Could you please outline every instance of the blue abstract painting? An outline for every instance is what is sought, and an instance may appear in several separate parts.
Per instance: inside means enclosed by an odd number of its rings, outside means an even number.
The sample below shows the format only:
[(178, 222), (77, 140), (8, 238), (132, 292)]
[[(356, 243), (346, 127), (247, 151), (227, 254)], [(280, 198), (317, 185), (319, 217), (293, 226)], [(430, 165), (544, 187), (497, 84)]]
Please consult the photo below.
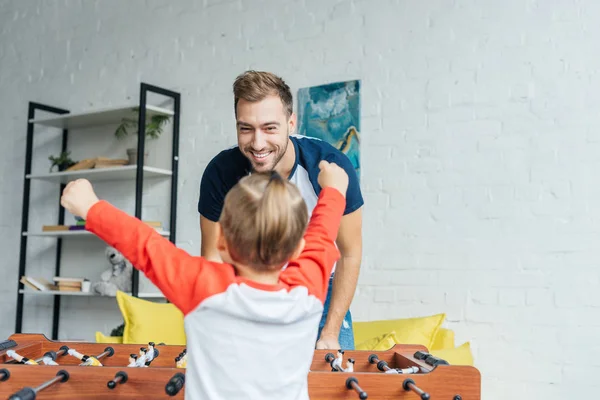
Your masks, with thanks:
[(313, 137), (326, 141), (346, 154), (352, 163), (360, 178), (360, 156), (359, 152), (360, 134), (360, 80), (333, 83), (312, 87), (298, 89), (298, 134)]

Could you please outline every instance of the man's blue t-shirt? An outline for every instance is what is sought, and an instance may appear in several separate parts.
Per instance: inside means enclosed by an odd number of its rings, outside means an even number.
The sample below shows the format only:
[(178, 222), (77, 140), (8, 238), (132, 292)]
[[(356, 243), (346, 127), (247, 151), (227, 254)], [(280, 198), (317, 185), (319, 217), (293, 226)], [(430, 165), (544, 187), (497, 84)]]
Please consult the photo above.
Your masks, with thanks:
[[(355, 169), (346, 155), (328, 143), (319, 139), (303, 136), (290, 135), (290, 139), (295, 148), (296, 160), (289, 179), (293, 183), (298, 187), (306, 203), (310, 214), (316, 205), (321, 188), (318, 183), (318, 176), (320, 171), (318, 165), (321, 160), (335, 163), (344, 169), (349, 177), (349, 184), (346, 195), (346, 206), (344, 214), (348, 214), (360, 208), (364, 203)], [(241, 152), (237, 146), (222, 151), (210, 161), (204, 173), (201, 180), (198, 208), (199, 213), (206, 218), (215, 222), (219, 219), (227, 192), (242, 178), (251, 173), (251, 163)]]

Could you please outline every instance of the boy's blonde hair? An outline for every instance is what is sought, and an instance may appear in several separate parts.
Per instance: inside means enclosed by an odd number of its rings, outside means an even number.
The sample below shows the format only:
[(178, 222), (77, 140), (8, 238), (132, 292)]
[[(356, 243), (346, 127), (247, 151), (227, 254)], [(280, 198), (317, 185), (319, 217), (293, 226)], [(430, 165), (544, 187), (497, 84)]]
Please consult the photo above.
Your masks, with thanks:
[(254, 173), (241, 179), (226, 195), (222, 212), (219, 221), (221, 225), (230, 255), (234, 262), (238, 262), (258, 270), (267, 270), (279, 268), (285, 264), (293, 254), (304, 234), (308, 223), (308, 210), (305, 202), (296, 186), (273, 171), (269, 173)]

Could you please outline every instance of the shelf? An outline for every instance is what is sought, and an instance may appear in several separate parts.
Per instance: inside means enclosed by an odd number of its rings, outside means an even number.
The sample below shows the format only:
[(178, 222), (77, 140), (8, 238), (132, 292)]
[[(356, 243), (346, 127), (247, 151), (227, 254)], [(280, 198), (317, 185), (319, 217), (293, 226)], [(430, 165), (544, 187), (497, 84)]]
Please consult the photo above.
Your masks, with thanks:
[[(57, 182), (66, 183), (72, 180), (82, 178), (91, 181), (120, 180), (136, 180), (137, 165), (122, 166), (96, 169), (57, 172), (38, 174), (30, 174), (26, 175), (26, 179), (32, 179)], [(172, 176), (172, 171), (153, 167), (143, 166), (144, 173), (143, 178), (145, 179), (167, 177)]]
[[(31, 237), (36, 236), (54, 237), (75, 236), (95, 236), (94, 234), (88, 231), (84, 230), (76, 230), (72, 231), (53, 231), (31, 232), (23, 232), (23, 236), (27, 236)], [(170, 236), (170, 231), (156, 230), (160, 235), (166, 237)]]
[[(137, 111), (135, 111), (136, 106), (126, 106), (120, 107), (110, 108), (92, 112), (86, 112), (71, 114), (65, 114), (60, 116), (34, 119), (30, 119), (29, 122), (40, 125), (65, 129), (78, 129), (101, 125), (120, 124), (123, 118), (130, 118), (133, 116), (137, 121)], [(166, 115), (173, 116), (174, 114), (172, 110), (154, 106), (146, 105), (146, 118), (148, 119), (153, 115)]]
[[(115, 296), (103, 296), (99, 295), (89, 292), (71, 292), (50, 290), (48, 291), (37, 291), (26, 289), (20, 289), (18, 293), (29, 295), (49, 295), (72, 296), (97, 297), (115, 298)], [(156, 293), (150, 292), (145, 293), (138, 293), (138, 297), (143, 298), (164, 298), (164, 296), (161, 292)], [(131, 292), (126, 294), (131, 295)]]

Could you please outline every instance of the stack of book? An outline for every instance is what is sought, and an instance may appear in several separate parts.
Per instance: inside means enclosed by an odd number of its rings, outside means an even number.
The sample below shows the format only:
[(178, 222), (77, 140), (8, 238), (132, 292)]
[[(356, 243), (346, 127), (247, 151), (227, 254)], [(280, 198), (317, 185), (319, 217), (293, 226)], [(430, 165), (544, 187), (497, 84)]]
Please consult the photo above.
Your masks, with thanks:
[(53, 279), (58, 291), (78, 292), (82, 292), (82, 286), (85, 278), (80, 278), (58, 277), (54, 277)]
[[(24, 286), (35, 291), (52, 291), (75, 292), (81, 292), (85, 280), (87, 279), (83, 278), (57, 277), (53, 277), (53, 283), (43, 278), (38, 277), (22, 276), (20, 282), (24, 284)], [(89, 280), (88, 282), (87, 281), (89, 287)]]

